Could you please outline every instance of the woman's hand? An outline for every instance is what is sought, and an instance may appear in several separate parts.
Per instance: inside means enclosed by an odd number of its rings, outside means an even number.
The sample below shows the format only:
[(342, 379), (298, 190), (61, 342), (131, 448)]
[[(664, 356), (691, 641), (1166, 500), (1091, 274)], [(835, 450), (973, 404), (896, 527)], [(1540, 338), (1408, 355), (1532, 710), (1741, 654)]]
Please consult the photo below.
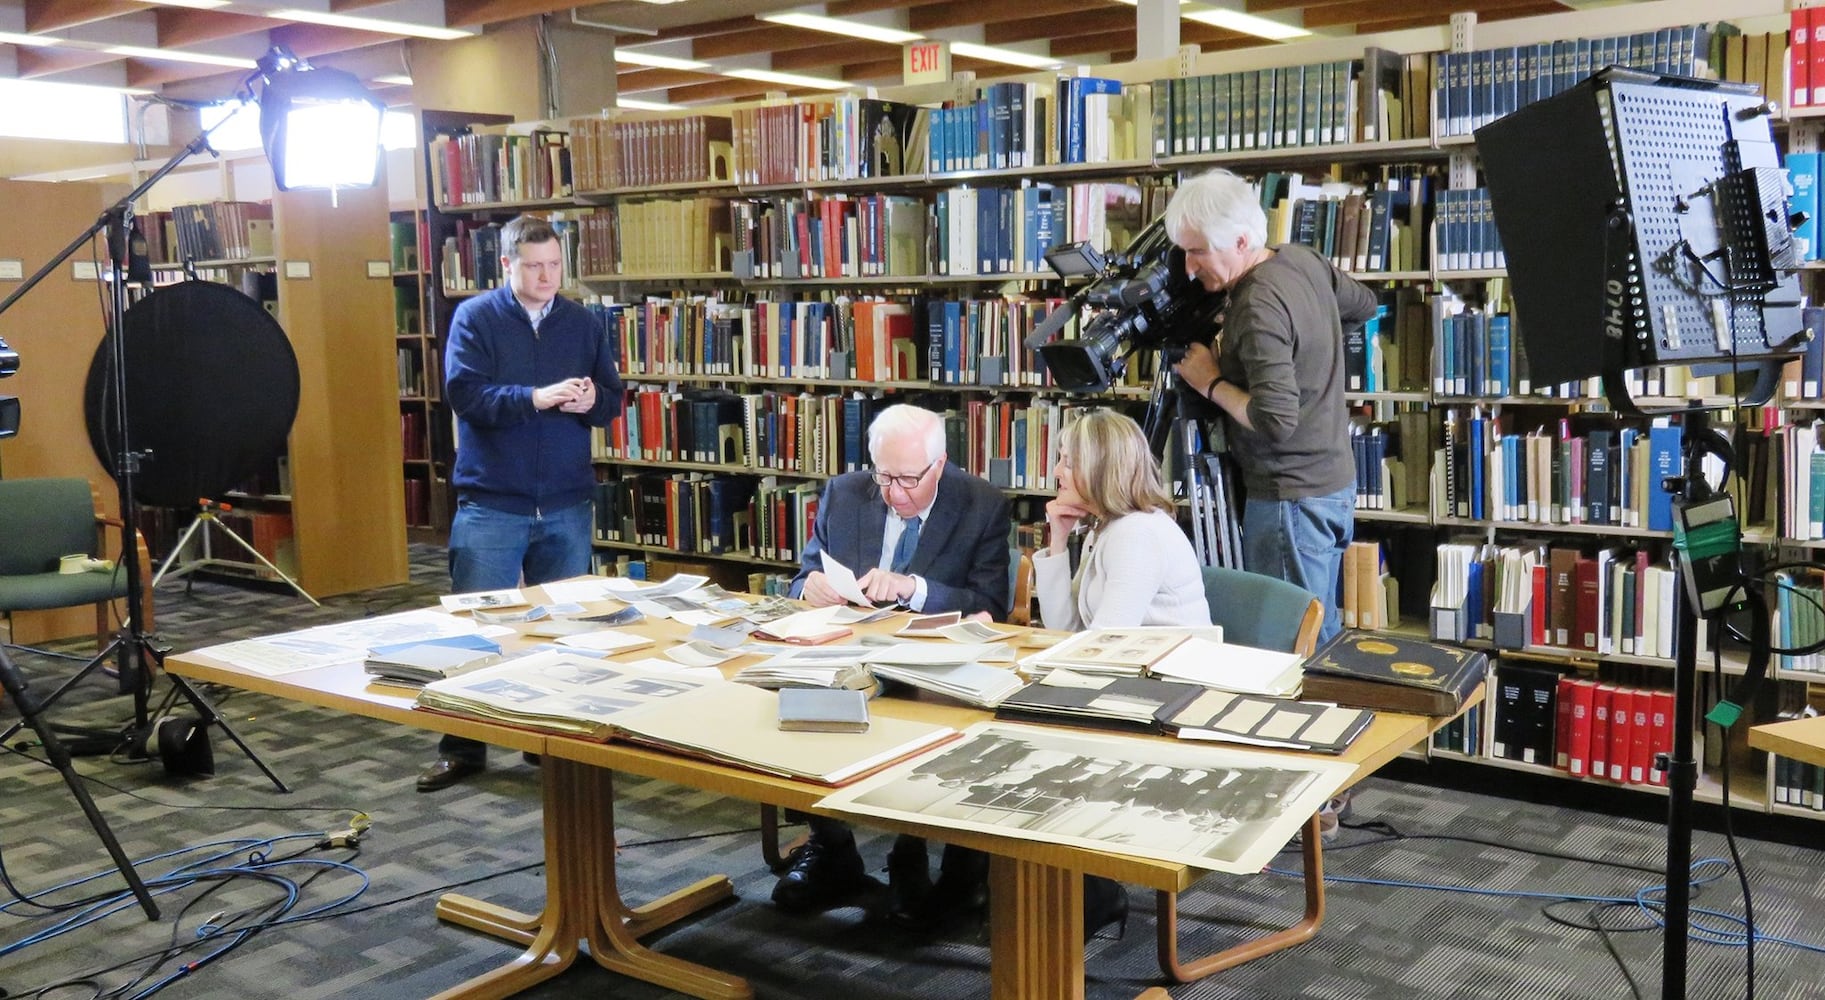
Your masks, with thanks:
[(1082, 519), (1091, 513), (1083, 498), (1072, 488), (1061, 488), (1057, 496), (1046, 504), (1046, 513), (1048, 528), (1048, 551), (1055, 555), (1065, 551), (1067, 537)]

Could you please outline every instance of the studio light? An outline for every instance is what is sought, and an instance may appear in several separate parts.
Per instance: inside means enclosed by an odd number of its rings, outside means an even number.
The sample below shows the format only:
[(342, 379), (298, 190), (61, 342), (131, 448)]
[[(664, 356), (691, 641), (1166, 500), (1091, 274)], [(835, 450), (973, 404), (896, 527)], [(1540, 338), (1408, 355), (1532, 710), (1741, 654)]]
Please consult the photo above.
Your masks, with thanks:
[(277, 48), (260, 61), (265, 83), (259, 97), (261, 140), (278, 189), (370, 187), (377, 179), (385, 106), (350, 73), (330, 68), (313, 68)]

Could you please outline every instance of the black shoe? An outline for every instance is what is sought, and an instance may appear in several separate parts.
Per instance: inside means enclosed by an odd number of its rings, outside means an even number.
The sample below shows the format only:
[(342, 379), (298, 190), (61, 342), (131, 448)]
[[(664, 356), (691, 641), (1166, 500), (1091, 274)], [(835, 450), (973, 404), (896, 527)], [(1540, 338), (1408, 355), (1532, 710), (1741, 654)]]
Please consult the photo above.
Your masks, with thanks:
[(1124, 937), (1129, 908), (1129, 900), (1126, 890), (1120, 883), (1099, 876), (1086, 876), (1084, 898), (1084, 935), (1086, 941), (1096, 936), (1100, 930), (1112, 923), (1117, 924), (1116, 938)]
[(419, 792), (434, 792), (450, 786), (467, 777), (483, 772), (486, 764), (449, 757), (439, 757), (421, 773), (417, 779), (416, 785)]
[(909, 930), (935, 933), (958, 919), (983, 911), (988, 901), (987, 875), (988, 857), (981, 852), (947, 844), (941, 862), (939, 876), (918, 908), (903, 917), (896, 914), (896, 923)]
[(857, 894), (868, 882), (860, 857), (852, 839), (831, 847), (814, 838), (794, 850), (787, 870), (777, 883), (772, 893), (773, 903), (786, 912), (807, 912), (831, 908)]
[(887, 860), (888, 886), (888, 917), (894, 923), (901, 926), (913, 926), (932, 889), (928, 857), (923, 841), (904, 837), (890, 852)]

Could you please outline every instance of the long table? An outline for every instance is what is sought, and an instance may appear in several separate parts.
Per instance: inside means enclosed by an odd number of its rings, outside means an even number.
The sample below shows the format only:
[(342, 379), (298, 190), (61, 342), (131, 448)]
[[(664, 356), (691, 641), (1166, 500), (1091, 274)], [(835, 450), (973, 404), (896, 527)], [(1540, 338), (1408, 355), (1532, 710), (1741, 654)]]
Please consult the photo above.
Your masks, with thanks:
[[(616, 886), (613, 776), (618, 773), (654, 778), (764, 804), (813, 812), (828, 788), (640, 746), (594, 742), (414, 710), (409, 691), (370, 683), (360, 663), (346, 663), (272, 676), (256, 673), (198, 652), (168, 657), (166, 669), (181, 676), (543, 755), (542, 779), (546, 897), (540, 914), (524, 914), (453, 892), (439, 898), (437, 916), (524, 946), (525, 951), (504, 966), (437, 994), (436, 1000), (495, 1000), (513, 995), (564, 970), (588, 947), (588, 954), (604, 968), (697, 997), (728, 1000), (753, 996), (746, 980), (646, 948), (639, 939), (734, 895), (727, 876), (707, 877), (638, 908), (624, 902)], [(1186, 890), (1204, 873), (1181, 864), (971, 831), (884, 821), (881, 826), (977, 848), (990, 854), (991, 995), (998, 1000), (1080, 1000), (1084, 995), (1082, 874), (1093, 874), (1167, 893)], [(1305, 830), (1305, 915), (1296, 925), (1199, 961), (1199, 975), (1311, 938), (1323, 913), (1321, 858), (1315, 817)], [(1339, 759), (1356, 766), (1352, 784), (1424, 740), (1443, 719), (1378, 712), (1372, 724)], [(989, 717), (988, 713), (953, 703), (884, 697), (870, 705), (874, 714), (943, 723), (960, 729)], [(681, 640), (688, 629), (668, 620), (648, 620), (633, 628), (663, 643)], [(616, 658), (635, 659), (653, 654), (651, 647)], [(1169, 966), (1165, 935), (1161, 935), (1161, 965)], [(889, 632), (898, 623), (871, 626)]]
[(1810, 764), (1825, 765), (1825, 715), (1754, 726), (1748, 732), (1748, 742), (1751, 747), (1774, 753)]

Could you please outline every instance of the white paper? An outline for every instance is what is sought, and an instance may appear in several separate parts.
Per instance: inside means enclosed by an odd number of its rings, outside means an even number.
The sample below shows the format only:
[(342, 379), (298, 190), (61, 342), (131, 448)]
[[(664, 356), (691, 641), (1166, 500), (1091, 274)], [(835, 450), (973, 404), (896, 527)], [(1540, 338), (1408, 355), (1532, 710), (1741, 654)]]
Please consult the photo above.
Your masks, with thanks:
[(559, 645), (583, 649), (609, 651), (636, 648), (652, 644), (652, 640), (642, 636), (609, 629), (580, 635), (560, 637), (557, 641)]
[(611, 596), (611, 591), (606, 585), (607, 581), (600, 578), (552, 582), (541, 585), (549, 601), (563, 604), (600, 601)]
[(1217, 643), (1194, 637), (1186, 640), (1152, 666), (1151, 671), (1155, 676), (1194, 683), (1221, 690), (1276, 697), (1288, 696), (1297, 691), (1302, 680), (1301, 655), (1262, 649), (1230, 643)]
[(861, 589), (853, 572), (841, 562), (832, 556), (828, 550), (820, 551), (824, 573), (828, 583), (835, 592), (849, 602), (865, 607), (874, 607), (875, 603), (869, 599)]
[(694, 679), (710, 681), (724, 681), (722, 672), (714, 667), (687, 666), (670, 660), (650, 657), (628, 662), (628, 666)]
[(999, 630), (984, 622), (971, 620), (942, 627), (938, 630), (940, 635), (957, 642), (978, 643), (999, 641), (1013, 636), (1015, 632)]
[(664, 651), (664, 655), (669, 659), (688, 666), (705, 667), (713, 666), (741, 656), (742, 652), (722, 648), (706, 641), (694, 641), (672, 645)]
[(701, 587), (708, 582), (708, 577), (692, 574), (678, 574), (661, 583), (653, 584), (625, 578), (604, 578), (601, 582), (611, 595), (624, 597), (637, 596), (646, 599), (681, 594)]
[(439, 600), (443, 608), (448, 611), (462, 611), (513, 607), (528, 603), (520, 590), (516, 588), (503, 589), (462, 594), (441, 595)]
[(869, 648), (866, 657), (866, 662), (902, 665), (934, 665), (979, 662), (999, 651), (997, 646), (983, 644), (905, 642), (882, 648)]

